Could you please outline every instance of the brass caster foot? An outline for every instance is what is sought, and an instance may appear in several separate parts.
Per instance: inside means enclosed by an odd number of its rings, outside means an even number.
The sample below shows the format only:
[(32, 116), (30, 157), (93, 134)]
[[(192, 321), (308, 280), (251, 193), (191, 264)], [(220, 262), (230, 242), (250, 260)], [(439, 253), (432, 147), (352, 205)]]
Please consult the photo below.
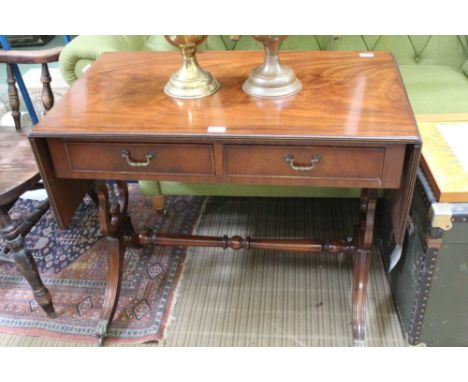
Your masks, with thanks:
[(55, 318), (56, 314), (54, 309), (51, 295), (47, 288), (43, 285), (40, 289), (33, 291), (33, 293), (34, 297), (37, 302), (46, 313), (49, 318)]
[(98, 324), (96, 328), (97, 343), (100, 347), (104, 345), (104, 340), (107, 334), (108, 328), (108, 324), (109, 324), (108, 320), (101, 320)]
[(168, 216), (169, 214), (168, 210), (164, 208), (165, 209), (157, 210), (157, 213), (162, 216)]
[(46, 311), (48, 318), (55, 319), (57, 317), (57, 313), (56, 315), (55, 311), (51, 311), (53, 312), (47, 312)]
[(354, 343), (354, 347), (366, 347), (365, 340), (356, 340), (355, 338)]

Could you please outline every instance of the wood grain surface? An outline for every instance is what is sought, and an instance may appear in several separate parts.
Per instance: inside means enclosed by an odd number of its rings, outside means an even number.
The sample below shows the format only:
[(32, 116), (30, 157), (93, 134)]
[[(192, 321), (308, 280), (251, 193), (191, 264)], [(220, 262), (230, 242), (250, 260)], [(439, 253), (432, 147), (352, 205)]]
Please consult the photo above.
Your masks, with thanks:
[[(190, 182), (323, 186), (332, 187), (394, 188), (391, 199), (395, 241), (402, 242), (419, 159), (420, 135), (395, 60), (391, 54), (379, 52), (364, 56), (357, 52), (282, 52), (282, 62), (292, 67), (303, 84), (303, 90), (294, 96), (277, 99), (262, 99), (246, 95), (241, 88), (250, 71), (263, 61), (263, 52), (241, 51), (213, 51), (199, 54), (199, 62), (221, 82), (221, 89), (211, 96), (196, 100), (179, 100), (168, 97), (162, 90), (169, 77), (180, 66), (180, 55), (176, 52), (128, 52), (103, 54), (33, 130), (30, 136), (39, 162), (44, 164), (41, 172), (46, 184), (55, 185), (56, 200), (51, 200), (62, 227), (67, 224), (80, 196), (90, 186), (82, 182), (98, 179), (168, 180)], [(151, 160), (146, 167), (130, 167), (120, 152), (127, 150), (133, 161), (143, 163), (152, 145), (210, 145), (211, 149), (201, 150), (196, 156), (189, 153), (170, 154), (170, 149)], [(317, 174), (306, 175), (293, 169), (283, 158), (291, 153), (295, 158), (293, 167), (303, 166), (311, 161), (306, 146), (323, 147), (323, 158), (317, 167)], [(257, 146), (269, 146), (271, 153), (267, 161), (257, 152)], [(90, 150), (93, 142), (108, 148), (101, 153)], [(343, 155), (340, 162), (335, 155), (329, 156), (330, 150), (337, 154), (362, 153), (357, 155)], [(73, 153), (67, 149), (68, 144), (82, 147)], [(274, 172), (264, 173), (273, 161)], [(66, 200), (71, 197), (65, 193), (73, 194), (73, 202)], [(214, 126), (218, 128), (213, 133), (209, 128)]]
[(38, 168), (27, 137), (27, 132), (19, 132), (11, 127), (0, 127), (0, 205), (6, 204), (14, 200), (23, 192), (39, 181), (40, 177)]
[[(419, 125), (424, 144), (423, 144), (421, 165), (427, 177), (433, 191), (439, 202), (468, 202), (468, 174), (461, 163), (444, 138), (437, 127), (437, 122), (421, 122)], [(438, 122), (444, 124), (454, 125), (459, 124), (454, 122)]]
[[(173, 52), (104, 53), (85, 74), (34, 129), (32, 136), (122, 136), (131, 131), (134, 136), (238, 137), (249, 138), (262, 136), (296, 139), (305, 138), (325, 139), (396, 140), (418, 143), (419, 138), (416, 125), (398, 69), (391, 54), (376, 51), (373, 57), (361, 57), (358, 52), (282, 52), (282, 62), (292, 67), (303, 84), (303, 90), (295, 96), (278, 99), (262, 99), (250, 96), (240, 90), (251, 69), (261, 63), (263, 52), (239, 51), (205, 52), (198, 55), (199, 61), (221, 84), (220, 90), (212, 96), (196, 100), (179, 100), (168, 97), (162, 90), (169, 77), (180, 66), (180, 55)], [(208, 133), (208, 126), (220, 126), (226, 128), (224, 133)]]
[(53, 47), (55, 48), (36, 50), (31, 51), (5, 50), (0, 50), (0, 63), (21, 64), (33, 64), (35, 63), (40, 64), (53, 62), (58, 61), (61, 52), (64, 47)]

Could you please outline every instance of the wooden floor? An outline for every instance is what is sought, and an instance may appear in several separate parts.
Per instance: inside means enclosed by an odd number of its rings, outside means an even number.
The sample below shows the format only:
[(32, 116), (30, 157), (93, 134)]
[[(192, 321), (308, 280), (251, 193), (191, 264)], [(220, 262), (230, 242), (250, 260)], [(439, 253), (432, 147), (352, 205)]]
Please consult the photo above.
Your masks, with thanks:
[[(155, 346), (351, 346), (351, 260), (341, 255), (311, 255), (265, 251), (237, 252), (203, 248), (189, 250), (172, 318), (164, 340)], [(331, 200), (252, 198), (208, 198), (196, 232), (203, 235), (240, 234), (255, 237), (301, 237), (318, 238), (323, 235), (333, 238), (350, 230), (355, 219), (356, 204), (345, 200)], [(406, 346), (403, 337), (385, 273), (378, 253), (374, 253), (370, 276), (367, 323), (367, 346)], [(83, 346), (75, 343), (4, 334), (0, 336), (0, 346)], [(315, 221), (323, 221), (319, 226)]]

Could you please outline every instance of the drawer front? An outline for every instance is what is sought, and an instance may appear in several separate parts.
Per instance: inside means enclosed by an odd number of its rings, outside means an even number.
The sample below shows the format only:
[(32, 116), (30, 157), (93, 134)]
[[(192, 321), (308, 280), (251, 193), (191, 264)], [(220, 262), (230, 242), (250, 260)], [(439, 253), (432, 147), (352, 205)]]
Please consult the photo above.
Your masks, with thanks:
[(347, 147), (306, 146), (268, 146), (226, 145), (224, 158), (225, 174), (229, 176), (258, 177), (314, 178), (351, 179), (361, 179), (378, 180), (382, 178), (385, 154), (385, 148)]
[(118, 174), (157, 174), (180, 175), (214, 175), (213, 153), (212, 146), (208, 144), (193, 145), (189, 144), (161, 144), (127, 143), (60, 142), (49, 141), (49, 146), (56, 165), (56, 170), (59, 176), (72, 176), (82, 174)]

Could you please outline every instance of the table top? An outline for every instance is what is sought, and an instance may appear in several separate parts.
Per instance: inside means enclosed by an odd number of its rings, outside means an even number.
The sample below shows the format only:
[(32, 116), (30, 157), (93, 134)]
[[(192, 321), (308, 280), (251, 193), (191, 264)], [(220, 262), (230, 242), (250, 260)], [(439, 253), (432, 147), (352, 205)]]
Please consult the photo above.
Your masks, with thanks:
[(443, 125), (448, 128), (460, 125), (466, 125), (468, 128), (468, 114), (463, 115), (459, 114), (455, 115), (450, 115), (426, 116), (417, 116), (419, 126), (423, 140), (421, 165), (426, 175), (436, 197), (439, 202), (468, 202), (468, 172), (450, 146), (437, 126)]
[[(302, 138), (367, 141), (396, 141), (406, 143), (417, 143), (420, 139), (416, 123), (396, 64), (391, 54), (379, 52), (364, 55), (357, 52), (281, 52), (281, 61), (294, 69), (303, 86), (302, 91), (293, 96), (277, 99), (262, 99), (245, 94), (241, 88), (250, 71), (262, 62), (264, 52), (248, 51), (215, 51), (198, 53), (198, 60), (221, 84), (220, 90), (211, 96), (196, 100), (177, 100), (166, 95), (162, 90), (171, 74), (177, 70), (181, 62), (179, 52), (124, 52), (103, 54), (34, 128), (31, 136), (36, 137), (120, 137), (130, 135), (144, 137), (229, 137), (242, 138), (265, 137), (276, 139), (298, 139)], [(210, 126), (224, 127), (224, 133), (207, 131)]]

